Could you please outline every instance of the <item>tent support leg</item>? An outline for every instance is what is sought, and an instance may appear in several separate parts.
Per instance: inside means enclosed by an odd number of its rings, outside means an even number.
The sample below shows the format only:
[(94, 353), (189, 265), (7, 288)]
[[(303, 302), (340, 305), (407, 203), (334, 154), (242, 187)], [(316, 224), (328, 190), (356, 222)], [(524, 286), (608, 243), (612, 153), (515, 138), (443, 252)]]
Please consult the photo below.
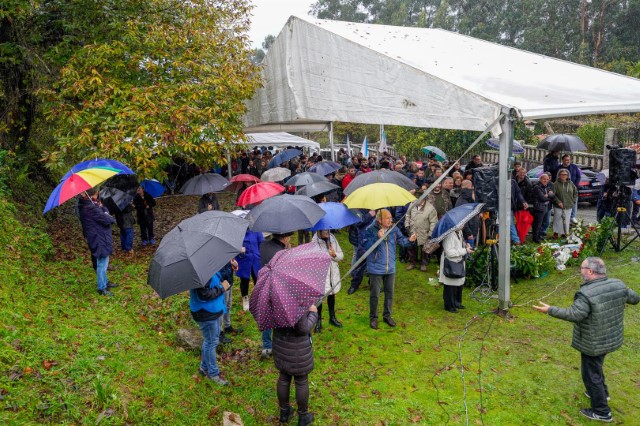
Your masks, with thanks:
[(329, 124), (329, 138), (331, 153), (331, 161), (335, 161), (334, 141), (333, 124), (333, 122), (332, 122), (330, 123)]
[(499, 163), (499, 207), (498, 216), (499, 220), (498, 271), (498, 287), (499, 305), (496, 313), (502, 316), (507, 316), (511, 305), (510, 296), (510, 224), (512, 219), (511, 202), (511, 174), (509, 170), (509, 165), (512, 154), (512, 149), (514, 133), (513, 127), (514, 115), (512, 111), (504, 111), (505, 115), (501, 122), (502, 132), (500, 136)]

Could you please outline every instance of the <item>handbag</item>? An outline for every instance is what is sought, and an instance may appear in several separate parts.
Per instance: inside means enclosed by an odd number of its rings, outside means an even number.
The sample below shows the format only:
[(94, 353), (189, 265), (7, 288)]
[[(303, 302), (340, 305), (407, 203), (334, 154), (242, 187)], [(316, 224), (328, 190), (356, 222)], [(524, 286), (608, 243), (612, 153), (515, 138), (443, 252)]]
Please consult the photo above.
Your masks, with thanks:
[(458, 278), (465, 278), (465, 261), (464, 259), (458, 262), (452, 261), (445, 257), (444, 262), (443, 272), (445, 277), (457, 279)]
[(428, 240), (422, 247), (422, 251), (426, 254), (431, 254), (433, 253), (440, 248), (440, 244), (436, 242), (435, 243), (430, 240)]

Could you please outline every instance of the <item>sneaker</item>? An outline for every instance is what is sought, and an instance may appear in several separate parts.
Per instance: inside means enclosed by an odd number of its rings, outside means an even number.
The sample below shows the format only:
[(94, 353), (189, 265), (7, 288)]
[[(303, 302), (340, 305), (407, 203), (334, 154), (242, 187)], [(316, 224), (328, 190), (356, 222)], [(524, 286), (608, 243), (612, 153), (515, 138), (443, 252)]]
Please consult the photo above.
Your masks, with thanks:
[(222, 344), (228, 344), (232, 343), (232, 339), (228, 338), (224, 332), (221, 332), (219, 338), (219, 343)]
[(119, 287), (119, 285), (115, 283), (108, 281), (107, 286), (106, 288), (108, 289), (115, 288)]
[(571, 224), (577, 225), (578, 223), (578, 222), (577, 218), (573, 217), (575, 218), (571, 218)]
[(350, 295), (356, 292), (357, 290), (357, 288), (355, 287), (350, 287), (347, 292), (348, 295)]
[(586, 417), (592, 420), (595, 420), (605, 422), (612, 422), (613, 420), (612, 415), (613, 414), (609, 413), (606, 415), (601, 415), (594, 413), (592, 409), (590, 408), (585, 408), (580, 410), (580, 413)]
[(249, 297), (247, 296), (243, 296), (242, 298), (242, 302), (243, 310), (248, 312), (250, 304), (249, 301)]
[(394, 321), (392, 317), (388, 316), (389, 317), (384, 317), (383, 320), (386, 323), (391, 327), (395, 327), (396, 326), (396, 322)]
[(260, 359), (264, 360), (270, 358), (272, 355), (272, 349), (263, 349), (261, 352)]
[(148, 243), (148, 241), (144, 240), (142, 240), (141, 244), (143, 247), (147, 245)]
[(427, 265), (423, 264), (420, 267), (420, 271), (422, 272), (426, 272), (427, 270)]
[[(587, 398), (591, 399), (590, 395), (585, 391), (584, 394)], [(610, 396), (607, 396), (607, 401), (610, 401), (611, 397), (610, 399)]]
[(416, 267), (415, 263), (411, 263), (406, 266), (406, 270), (409, 271), (415, 268)]
[(151, 245), (155, 245), (156, 243), (155, 239), (153, 238), (149, 240), (149, 244)]
[(198, 369), (198, 374), (203, 376), (207, 376), (207, 373), (201, 368)]
[(227, 334), (232, 334), (236, 335), (241, 333), (245, 330), (242, 328), (235, 328), (231, 326), (224, 328), (224, 333)]
[(209, 376), (208, 378), (213, 382), (221, 386), (227, 386), (228, 384), (229, 383), (218, 375), (216, 376)]
[(106, 290), (98, 290), (98, 294), (102, 296), (113, 297), (113, 293), (112, 293), (108, 290), (104, 289)]

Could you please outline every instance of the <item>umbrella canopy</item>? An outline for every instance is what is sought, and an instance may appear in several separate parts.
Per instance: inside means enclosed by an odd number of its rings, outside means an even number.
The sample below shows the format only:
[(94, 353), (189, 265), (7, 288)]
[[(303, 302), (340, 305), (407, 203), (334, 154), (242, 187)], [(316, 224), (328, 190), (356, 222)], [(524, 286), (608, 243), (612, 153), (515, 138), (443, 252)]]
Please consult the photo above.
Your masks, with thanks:
[(340, 188), (340, 187), (336, 185), (329, 182), (325, 178), (325, 182), (318, 182), (308, 185), (302, 187), (295, 192), (296, 195), (304, 195), (309, 197), (313, 197), (331, 192)]
[(283, 162), (288, 161), (302, 154), (302, 151), (295, 149), (287, 149), (274, 156), (269, 162), (267, 166), (269, 169), (280, 166)]
[(576, 135), (570, 134), (554, 134), (545, 138), (536, 148), (546, 149), (549, 151), (567, 151), (571, 152), (580, 151), (586, 151), (587, 148), (583, 141)]
[(287, 185), (296, 186), (300, 186), (309, 185), (318, 182), (325, 182), (327, 181), (326, 177), (320, 174), (309, 172), (304, 172), (295, 175), (289, 179), (286, 183)]
[(164, 194), (166, 190), (165, 186), (156, 179), (144, 179), (140, 184), (146, 193), (150, 195), (155, 198), (159, 197)]
[(283, 180), (291, 175), (291, 170), (284, 168), (280, 167), (276, 167), (265, 171), (261, 176), (261, 180), (263, 181), (278, 182)]
[(271, 197), (278, 195), (285, 191), (285, 187), (275, 182), (261, 182), (251, 186), (243, 191), (236, 204), (239, 206), (246, 206), (259, 203)]
[(312, 227), (325, 215), (325, 211), (309, 197), (300, 195), (292, 195), (286, 194), (269, 198), (256, 207), (246, 216), (250, 223), (250, 230), (258, 232), (268, 232), (280, 234), (304, 229), (308, 229)]
[(361, 187), (375, 183), (389, 183), (397, 185), (406, 190), (409, 191), (417, 189), (417, 185), (412, 180), (398, 172), (394, 171), (381, 170), (378, 170), (361, 174), (355, 177), (344, 190), (344, 195), (349, 195)]
[(339, 163), (331, 161), (321, 161), (308, 169), (309, 172), (316, 173), (325, 176), (334, 173), (342, 167)]
[(308, 310), (310, 306), (316, 304), (324, 295), (324, 288), (331, 261), (327, 251), (321, 250), (318, 245), (309, 243), (290, 249), (277, 252), (268, 264), (259, 271), (258, 279), (251, 294), (249, 309), (257, 323), (259, 330), (263, 331), (267, 329), (293, 327)]
[(403, 206), (416, 200), (416, 197), (406, 190), (397, 185), (389, 183), (376, 183), (367, 185), (355, 190), (342, 202), (352, 209), (361, 208), (375, 210), (382, 208), (397, 206)]
[[(121, 163), (114, 160), (100, 159), (82, 162), (75, 166), (68, 172), (64, 176), (59, 184), (50, 195), (43, 211), (43, 214), (81, 193), (97, 185), (118, 174), (133, 174), (133, 171)], [(114, 165), (119, 165), (119, 168), (115, 168)]]
[(184, 184), (180, 190), (181, 193), (185, 195), (203, 195), (209, 193), (222, 191), (229, 185), (229, 181), (221, 175), (213, 173), (206, 173), (194, 177), (190, 179)]
[(475, 216), (478, 215), (485, 203), (467, 203), (446, 212), (436, 224), (430, 240), (431, 244), (440, 242), (444, 240), (446, 236), (463, 227), (471, 219)]
[(99, 197), (103, 205), (108, 209), (111, 214), (115, 214), (123, 210), (130, 204), (133, 199), (135, 195), (128, 192), (123, 191), (117, 188), (104, 186), (99, 190)]
[(206, 211), (181, 222), (173, 229), (165, 235), (151, 261), (147, 281), (163, 299), (171, 295), (195, 288), (203, 287), (212, 276), (216, 272), (240, 252), (248, 224), (246, 220), (229, 213), (218, 211)]
[(428, 155), (433, 155), (436, 160), (441, 161), (447, 161), (447, 157), (445, 153), (440, 149), (436, 147), (432, 146), (426, 146), (422, 148), (423, 152)]
[[(513, 142), (512, 149), (513, 154), (522, 154), (526, 151), (525, 150), (521, 142), (521, 141), (514, 140)], [(499, 145), (499, 138), (489, 138), (486, 142), (486, 144), (490, 147), (494, 149), (499, 150), (500, 146)]]
[(242, 187), (245, 182), (249, 182), (253, 184), (262, 182), (260, 179), (250, 174), (241, 174), (234, 176), (229, 180), (230, 184), (226, 189), (227, 191), (236, 192)]
[(523, 244), (524, 242), (533, 222), (533, 217), (528, 210), (517, 210), (514, 214), (515, 219), (516, 223), (516, 229), (520, 240)]
[(326, 202), (317, 204), (327, 213), (311, 228), (311, 231), (340, 229), (353, 224), (361, 222), (361, 218), (349, 210), (345, 204), (333, 202)]

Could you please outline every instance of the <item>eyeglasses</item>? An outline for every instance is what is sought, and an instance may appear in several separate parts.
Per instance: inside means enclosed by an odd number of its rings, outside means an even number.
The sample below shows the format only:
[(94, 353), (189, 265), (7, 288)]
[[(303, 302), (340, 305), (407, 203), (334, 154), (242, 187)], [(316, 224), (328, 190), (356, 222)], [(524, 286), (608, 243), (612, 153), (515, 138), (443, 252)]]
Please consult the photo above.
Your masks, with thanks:
[(586, 269), (589, 270), (593, 268), (585, 267), (581, 266), (580, 269), (582, 270)]

